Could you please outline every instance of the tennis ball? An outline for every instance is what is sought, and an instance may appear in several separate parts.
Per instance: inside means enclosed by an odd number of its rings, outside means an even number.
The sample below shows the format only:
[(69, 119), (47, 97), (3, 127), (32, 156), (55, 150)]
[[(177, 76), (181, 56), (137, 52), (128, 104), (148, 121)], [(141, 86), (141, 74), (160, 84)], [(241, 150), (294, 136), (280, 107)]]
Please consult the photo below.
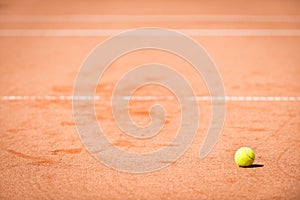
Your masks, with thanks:
[(241, 148), (237, 150), (234, 156), (235, 163), (239, 166), (245, 167), (246, 166), (251, 166), (253, 164), (255, 157), (255, 155), (252, 149), (248, 147), (241, 147)]

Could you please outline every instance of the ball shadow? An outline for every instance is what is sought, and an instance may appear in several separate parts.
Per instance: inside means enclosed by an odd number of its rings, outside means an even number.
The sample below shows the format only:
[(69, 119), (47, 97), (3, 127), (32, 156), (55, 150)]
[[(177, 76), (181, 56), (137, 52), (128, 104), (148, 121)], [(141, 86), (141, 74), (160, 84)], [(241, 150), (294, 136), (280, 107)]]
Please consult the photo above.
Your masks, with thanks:
[(262, 164), (253, 164), (250, 166), (243, 166), (245, 167), (241, 166), (239, 167), (243, 168), (259, 168), (265, 166)]

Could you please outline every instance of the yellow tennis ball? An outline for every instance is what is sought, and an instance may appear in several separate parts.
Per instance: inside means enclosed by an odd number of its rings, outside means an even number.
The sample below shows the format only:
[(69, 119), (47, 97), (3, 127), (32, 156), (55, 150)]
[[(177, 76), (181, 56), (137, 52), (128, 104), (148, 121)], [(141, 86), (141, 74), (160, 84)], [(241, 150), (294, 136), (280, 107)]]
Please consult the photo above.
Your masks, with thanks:
[(246, 166), (251, 166), (253, 163), (255, 159), (255, 155), (253, 150), (251, 148), (247, 147), (243, 147), (239, 149), (238, 149), (235, 154), (234, 157), (235, 163), (239, 166), (245, 167)]

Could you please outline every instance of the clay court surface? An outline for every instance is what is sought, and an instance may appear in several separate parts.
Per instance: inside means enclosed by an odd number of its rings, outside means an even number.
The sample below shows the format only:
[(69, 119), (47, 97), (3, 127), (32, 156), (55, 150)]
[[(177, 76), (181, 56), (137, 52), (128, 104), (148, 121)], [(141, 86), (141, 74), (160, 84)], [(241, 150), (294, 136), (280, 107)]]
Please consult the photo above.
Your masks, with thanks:
[[(300, 193), (300, 63), (300, 3), (296, 1), (218, 1), (91, 1), (78, 0), (74, 1), (8, 1), (0, 0), (0, 170), (0, 199), (300, 199)], [(97, 45), (120, 31), (141, 27), (157, 27), (173, 29), (187, 34), (206, 50), (216, 65), (222, 77), (227, 96), (225, 124), (217, 144), (206, 158), (199, 160), (199, 151), (210, 123), (211, 109), (210, 101), (198, 101), (200, 113), (198, 130), (195, 139), (187, 152), (169, 167), (150, 173), (134, 174), (116, 171), (99, 163), (86, 149), (78, 136), (72, 112), (72, 102), (67, 96), (72, 96), (74, 83), (81, 65), (89, 54)], [(103, 127), (105, 133), (113, 145), (130, 152), (145, 153), (161, 148), (172, 140), (178, 128), (180, 119), (180, 108), (177, 101), (172, 97), (172, 92), (157, 86), (147, 86), (136, 91), (133, 96), (139, 97), (130, 101), (130, 113), (133, 120), (140, 126), (145, 126), (149, 121), (148, 111), (152, 104), (159, 103), (163, 105), (168, 114), (164, 129), (155, 137), (148, 140), (137, 140), (124, 135), (116, 126), (111, 112), (110, 99), (114, 87), (119, 78), (130, 69), (145, 63), (154, 62), (171, 66), (179, 72), (189, 81), (198, 97), (209, 96), (204, 80), (194, 72), (192, 66), (174, 55), (154, 50), (147, 50), (134, 52), (122, 57), (112, 64), (99, 83), (96, 94), (102, 98), (95, 103), (97, 118)], [(255, 168), (240, 168), (234, 163), (233, 155), (240, 146), (250, 146), (256, 153)]]

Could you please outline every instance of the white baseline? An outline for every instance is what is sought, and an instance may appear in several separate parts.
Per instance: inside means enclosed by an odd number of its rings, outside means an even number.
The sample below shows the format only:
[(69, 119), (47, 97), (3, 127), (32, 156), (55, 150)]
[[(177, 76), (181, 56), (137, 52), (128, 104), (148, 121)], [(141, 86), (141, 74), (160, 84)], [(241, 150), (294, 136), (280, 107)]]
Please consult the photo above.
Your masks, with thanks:
[(87, 22), (85, 23), (94, 22), (158, 22), (162, 21), (165, 22), (290, 22), (295, 23), (300, 22), (300, 15), (4, 15), (0, 16), (0, 22), (37, 22), (35, 23), (44, 22)]
[[(0, 29), (0, 37), (61, 37), (84, 37), (111, 36), (116, 35), (122, 32), (126, 31), (126, 29)], [(181, 32), (189, 36), (295, 36), (300, 37), (300, 29), (178, 29), (177, 31)], [(144, 32), (143, 35), (139, 35), (135, 33), (132, 33), (131, 36), (136, 37), (134, 36), (150, 36), (149, 33)], [(168, 36), (167, 34), (162, 36)], [(159, 34), (155, 36), (160, 36)]]
[[(245, 102), (250, 102), (254, 101), (255, 102), (259, 101), (266, 102), (281, 101), (286, 102), (284, 101), (295, 102), (300, 101), (300, 96), (198, 96), (194, 97), (184, 97), (190, 100), (203, 101), (211, 101), (213, 100), (218, 101), (222, 101)], [(79, 101), (100, 100), (105, 100), (105, 98), (98, 96), (61, 96), (55, 96), (1, 96), (0, 99), (2, 101), (74, 101)], [(120, 98), (124, 100), (149, 101), (158, 100), (175, 100), (176, 96), (117, 96), (114, 98)]]

